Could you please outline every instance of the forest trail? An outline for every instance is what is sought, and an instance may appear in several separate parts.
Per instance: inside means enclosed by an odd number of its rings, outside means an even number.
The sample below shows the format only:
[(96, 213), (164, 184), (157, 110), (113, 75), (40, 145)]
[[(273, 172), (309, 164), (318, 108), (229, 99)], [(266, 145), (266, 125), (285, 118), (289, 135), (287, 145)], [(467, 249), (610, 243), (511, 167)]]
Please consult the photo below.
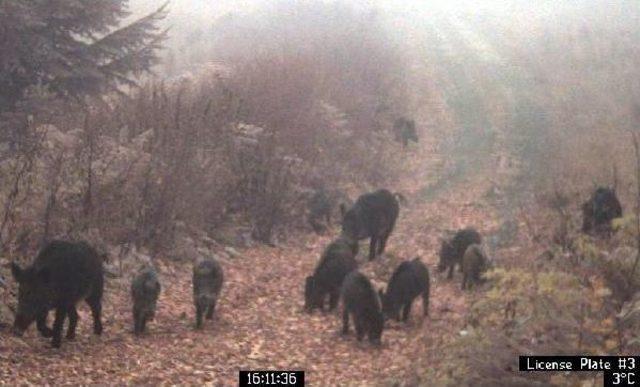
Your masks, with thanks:
[(11, 337), (6, 329), (0, 336), (0, 381), (9, 384), (94, 384), (139, 383), (236, 385), (239, 369), (303, 369), (310, 385), (370, 385), (399, 380), (410, 382), (427, 369), (437, 368), (447, 344), (464, 327), (469, 298), (460, 290), (460, 274), (448, 281), (436, 271), (440, 238), (443, 230), (473, 226), (484, 232), (494, 229), (498, 218), (495, 208), (480, 199), (490, 186), (491, 167), (481, 167), (484, 172), (463, 176), (426, 198), (423, 190), (437, 178), (442, 159), (433, 140), (423, 135), (420, 143), (407, 149), (405, 168), (396, 185), (389, 189), (404, 193), (409, 203), (401, 206), (401, 213), (384, 255), (373, 262), (366, 262), (366, 247), (357, 256), (363, 270), (378, 288), (383, 285), (399, 262), (419, 255), (428, 266), (431, 274), (431, 297), (430, 316), (423, 320), (421, 303), (415, 302), (408, 326), (394, 322), (388, 323), (382, 336), (383, 346), (379, 351), (366, 342), (358, 343), (353, 334), (341, 338), (339, 312), (328, 314), (302, 312), (304, 278), (312, 272), (323, 249), (339, 231), (337, 224), (325, 237), (308, 233), (290, 237), (288, 243), (274, 248), (259, 246), (240, 251), (241, 256), (222, 260), (226, 280), (214, 321), (207, 321), (202, 331), (194, 331), (194, 308), (192, 303), (191, 268), (189, 264), (161, 264), (159, 268), (163, 287), (155, 320), (148, 325), (148, 333), (140, 338), (133, 336), (128, 279), (108, 280), (104, 302), (104, 332), (101, 338), (91, 335), (91, 320), (86, 305), (81, 305), (78, 335), (74, 342), (64, 341), (61, 349), (55, 350), (31, 328), (23, 338)]
[[(422, 141), (419, 147), (407, 151), (407, 170), (395, 190), (405, 193), (409, 204), (402, 207), (400, 217), (386, 253), (373, 262), (365, 263), (366, 248), (358, 257), (364, 271), (379, 287), (400, 261), (420, 255), (430, 268), (432, 279), (430, 316), (423, 321), (419, 302), (414, 306), (409, 326), (391, 322), (383, 332), (383, 349), (372, 349), (367, 342), (357, 343), (353, 335), (346, 338), (339, 336), (340, 324), (339, 312), (325, 315), (317, 312), (311, 315), (302, 312), (304, 279), (313, 269), (330, 236), (301, 235), (295, 243), (274, 248), (262, 246), (241, 251), (242, 256), (223, 261), (226, 276), (221, 300), (213, 321), (207, 321), (202, 331), (194, 331), (190, 265), (160, 265), (163, 288), (155, 321), (150, 323), (148, 333), (142, 338), (133, 337), (128, 282), (124, 279), (112, 280), (107, 283), (104, 304), (104, 334), (98, 338), (91, 334), (91, 320), (86, 306), (80, 306), (81, 318), (76, 342), (64, 342), (61, 350), (55, 350), (31, 328), (23, 338), (14, 338), (3, 332), (0, 342), (0, 380), (9, 384), (52, 384), (131, 383), (140, 384), (171, 383), (235, 385), (239, 369), (302, 369), (307, 371), (307, 381), (313, 385), (373, 384), (393, 380), (411, 380), (426, 367), (438, 367), (438, 356), (449, 337), (464, 327), (466, 298), (459, 288), (459, 273), (451, 283), (435, 272), (441, 229), (474, 225), (481, 230), (487, 229), (490, 209), (473, 201), (486, 189), (482, 181), (461, 181), (428, 202), (420, 199), (420, 191), (434, 157), (433, 148), (428, 141)], [(330, 234), (335, 235), (340, 231), (336, 225)]]

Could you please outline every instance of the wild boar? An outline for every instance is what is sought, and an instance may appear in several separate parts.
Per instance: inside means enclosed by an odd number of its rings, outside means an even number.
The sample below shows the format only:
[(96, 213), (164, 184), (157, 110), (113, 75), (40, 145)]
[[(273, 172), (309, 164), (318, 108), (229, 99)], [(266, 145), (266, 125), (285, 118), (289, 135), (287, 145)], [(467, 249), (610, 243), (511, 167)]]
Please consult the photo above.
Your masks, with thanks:
[(350, 209), (347, 210), (343, 205), (341, 208), (343, 216), (342, 223), (342, 234), (347, 238), (353, 240), (358, 240), (370, 238), (369, 256), (369, 260), (373, 260), (376, 256), (381, 254), (385, 249), (387, 241), (395, 226), (399, 213), (399, 203), (397, 198), (400, 194), (393, 194), (384, 188), (379, 190), (361, 195)]
[(357, 339), (361, 341), (365, 335), (368, 336), (370, 342), (376, 345), (380, 345), (382, 333), (384, 326), (384, 321), (379, 299), (371, 283), (367, 277), (356, 270), (348, 274), (343, 283), (341, 292), (343, 301), (343, 327), (342, 332), (345, 336), (349, 331), (349, 315), (352, 316), (355, 327)]
[(323, 310), (325, 302), (326, 296), (329, 295), (329, 311), (333, 310), (337, 305), (340, 293), (342, 283), (346, 275), (357, 267), (357, 263), (355, 259), (358, 249), (357, 241), (354, 241), (343, 238), (338, 238), (329, 245), (325, 250), (313, 274), (306, 278), (305, 289), (305, 309), (310, 312), (317, 308)]
[[(100, 335), (102, 331), (101, 315), (104, 278), (102, 261), (95, 249), (84, 242), (73, 242), (54, 240), (47, 244), (38, 254), (31, 266), (23, 270), (13, 262), (12, 273), (19, 286), (18, 293), (18, 308), (14, 324), (14, 334), (21, 335), (36, 319), (40, 333), (45, 337), (53, 336), (52, 343), (53, 347), (60, 347), (64, 321), (68, 316), (69, 322), (67, 336), (70, 340), (74, 338), (78, 319), (76, 304), (83, 300), (87, 302), (92, 312), (95, 334)], [(55, 309), (55, 319), (52, 331), (46, 325), (47, 315), (50, 309)]]

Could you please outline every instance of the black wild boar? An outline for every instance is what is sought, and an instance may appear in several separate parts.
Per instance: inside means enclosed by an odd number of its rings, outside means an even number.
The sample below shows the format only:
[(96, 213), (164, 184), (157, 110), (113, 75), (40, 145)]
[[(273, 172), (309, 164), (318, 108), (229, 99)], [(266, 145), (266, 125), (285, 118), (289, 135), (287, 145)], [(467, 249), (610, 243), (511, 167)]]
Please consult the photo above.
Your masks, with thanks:
[[(30, 267), (23, 269), (12, 263), (12, 273), (19, 285), (18, 294), (18, 308), (14, 325), (14, 332), (20, 336), (35, 319), (41, 334), (46, 337), (53, 336), (52, 345), (56, 348), (60, 346), (63, 326), (65, 319), (70, 318), (66, 337), (70, 340), (74, 338), (78, 317), (75, 304), (83, 300), (87, 302), (92, 312), (95, 334), (100, 335), (102, 331), (101, 314), (104, 277), (102, 261), (95, 249), (84, 242), (71, 242), (55, 240), (46, 245), (39, 253)], [(55, 319), (52, 331), (46, 325), (47, 314), (50, 309), (55, 309)]]
[(221, 266), (217, 260), (210, 258), (198, 262), (194, 265), (193, 272), (193, 288), (194, 302), (196, 309), (196, 328), (201, 328), (203, 315), (208, 319), (212, 319), (216, 305), (223, 283), (223, 271)]
[(406, 322), (409, 316), (412, 304), (416, 297), (422, 296), (424, 317), (428, 315), (430, 283), (429, 271), (418, 256), (414, 260), (403, 262), (396, 268), (389, 281), (386, 293), (380, 289), (380, 295), (382, 302), (382, 310), (385, 316), (400, 321), (400, 313), (402, 310), (402, 321)]
[(419, 139), (416, 131), (415, 124), (414, 120), (411, 120), (404, 117), (401, 117), (395, 120), (393, 128), (394, 132), (395, 140), (402, 143), (405, 148), (408, 144), (409, 140), (413, 141), (417, 143)]
[(331, 225), (331, 220), (334, 209), (338, 207), (338, 204), (350, 203), (350, 200), (344, 192), (338, 189), (332, 190), (326, 190), (322, 188), (316, 191), (311, 197), (308, 202), (308, 208), (309, 212), (308, 217), (308, 221), (312, 228), (317, 233), (321, 233), (328, 227)]
[(352, 316), (358, 341), (360, 341), (367, 335), (371, 343), (378, 345), (381, 343), (381, 337), (384, 325), (384, 321), (378, 296), (368, 278), (364, 275), (356, 270), (354, 270), (346, 276), (343, 282), (341, 293), (343, 301), (343, 326), (342, 333), (346, 335), (349, 331), (349, 313)]
[(462, 290), (469, 289), (475, 284), (480, 283), (482, 274), (491, 267), (491, 264), (482, 248), (479, 244), (471, 244), (466, 250), (463, 257), (462, 264), (463, 277), (461, 286)]
[(481, 244), (481, 236), (474, 228), (465, 228), (457, 232), (451, 240), (443, 240), (441, 245), (440, 256), (440, 260), (438, 266), (438, 272), (442, 272), (449, 267), (449, 271), (447, 277), (449, 279), (453, 278), (453, 273), (456, 264), (460, 265), (460, 272), (462, 269), (462, 258), (468, 246), (472, 244)]
[(306, 278), (305, 289), (305, 308), (308, 312), (312, 312), (316, 308), (323, 310), (327, 294), (329, 297), (329, 311), (333, 310), (337, 305), (340, 293), (342, 283), (346, 275), (358, 266), (355, 259), (358, 249), (358, 243), (344, 238), (338, 238), (329, 245), (325, 250), (313, 274)]
[(369, 260), (373, 260), (375, 256), (381, 254), (385, 249), (387, 241), (395, 225), (399, 212), (399, 204), (397, 198), (400, 194), (393, 194), (384, 188), (379, 190), (361, 195), (350, 209), (346, 210), (344, 206), (340, 206), (343, 215), (342, 224), (342, 234), (347, 238), (353, 240), (360, 240), (370, 237)]
[(161, 290), (161, 286), (156, 271), (151, 267), (146, 267), (140, 270), (134, 278), (131, 285), (131, 294), (133, 302), (134, 333), (138, 335), (144, 332), (147, 321), (154, 319), (157, 302)]
[(613, 188), (599, 187), (594, 192), (588, 201), (582, 205), (583, 219), (583, 224), (582, 228), (583, 232), (588, 233), (592, 231), (611, 231), (611, 221), (616, 218), (622, 217), (623, 213), (621, 205)]

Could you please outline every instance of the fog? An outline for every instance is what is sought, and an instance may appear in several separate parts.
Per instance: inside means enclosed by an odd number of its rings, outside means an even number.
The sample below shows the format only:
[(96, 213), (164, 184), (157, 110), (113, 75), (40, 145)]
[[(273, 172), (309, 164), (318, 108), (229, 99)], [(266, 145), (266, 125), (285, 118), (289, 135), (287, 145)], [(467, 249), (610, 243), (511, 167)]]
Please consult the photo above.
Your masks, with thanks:
[[(165, 0), (129, 0), (131, 14), (122, 20), (126, 1), (0, 1), (0, 307), (0, 384), (146, 384), (231, 385), (238, 383), (238, 369), (304, 369), (311, 385), (594, 385), (593, 373), (517, 372), (519, 355), (640, 353), (640, 4), (637, 0), (171, 0), (164, 12), (158, 11)], [(84, 310), (76, 342), (77, 305), (87, 296), (97, 335), (104, 315), (104, 339), (90, 338), (90, 319)], [(11, 322), (19, 335), (31, 323), (61, 351), (40, 349), (45, 342), (33, 329), (21, 338), (11, 336)], [(47, 313), (56, 307), (53, 330), (48, 328)], [(61, 339), (68, 318), (67, 339)]]
[[(462, 21), (466, 24), (473, 20), (478, 21), (488, 29), (494, 28), (497, 33), (502, 33), (501, 29), (509, 28), (519, 33), (521, 38), (531, 40), (523, 43), (529, 46), (543, 30), (561, 30), (565, 32), (578, 22), (588, 23), (594, 27), (601, 25), (607, 25), (614, 29), (629, 23), (631, 28), (640, 21), (637, 3), (629, 1), (574, 0), (563, 0), (559, 1), (547, 0), (534, 2), (519, 0), (493, 0), (489, 1), (447, 0), (424, 1), (406, 0), (376, 0), (358, 1), (322, 1), (326, 4), (347, 4), (354, 9), (365, 10), (373, 10), (382, 15), (390, 26), (409, 28), (404, 30), (406, 40), (409, 34), (423, 34), (425, 26), (444, 19)], [(208, 32), (224, 18), (234, 17), (241, 19), (248, 15), (268, 17), (266, 11), (282, 4), (302, 4), (306, 2), (255, 0), (223, 0), (219, 1), (197, 0), (182, 0), (169, 2), (168, 15), (163, 25), (170, 30), (167, 46), (168, 50), (176, 50), (184, 54), (189, 51), (191, 45), (200, 46), (215, 37)], [(155, 0), (130, 0), (131, 20), (154, 10), (163, 3)], [(557, 36), (561, 40), (567, 37)], [(207, 52), (201, 52), (205, 57)]]
[[(309, 45), (323, 24), (329, 29), (342, 28), (347, 37), (350, 30), (340, 12), (360, 13), (362, 20), (375, 18), (380, 38), (397, 48), (394, 53), (403, 57), (391, 58), (411, 71), (401, 77), (410, 84), (410, 101), (396, 101), (397, 105), (410, 104), (409, 110), (417, 114), (419, 100), (429, 99), (423, 88), (416, 88), (415, 77), (428, 71), (440, 88), (454, 118), (457, 130), (474, 132), (472, 143), (477, 145), (478, 137), (491, 136), (506, 130), (518, 149), (542, 170), (549, 171), (550, 152), (554, 152), (554, 168), (564, 169), (564, 162), (556, 160), (577, 152), (600, 153), (592, 157), (602, 157), (603, 149), (611, 149), (614, 144), (579, 149), (579, 141), (569, 141), (571, 150), (562, 147), (563, 141), (556, 137), (563, 133), (573, 139), (576, 131), (602, 130), (602, 121), (626, 131), (629, 126), (629, 113), (638, 99), (636, 65), (639, 51), (635, 42), (639, 36), (640, 7), (636, 2), (587, 0), (579, 1), (393, 1), (389, 0), (305, 2), (287, 1), (224, 1), (184, 0), (171, 2), (165, 24), (171, 30), (158, 74), (171, 77), (195, 71), (200, 65), (210, 62), (229, 62), (230, 58), (251, 60), (257, 53), (274, 52), (285, 46), (294, 51)], [(345, 7), (338, 11), (315, 17), (310, 14), (293, 15), (313, 3)], [(136, 17), (152, 10), (160, 3), (149, 0), (133, 0), (130, 6)], [(422, 108), (426, 126), (438, 125), (431, 112)], [(523, 119), (526, 125), (513, 124)], [(350, 49), (343, 45), (344, 53)]]

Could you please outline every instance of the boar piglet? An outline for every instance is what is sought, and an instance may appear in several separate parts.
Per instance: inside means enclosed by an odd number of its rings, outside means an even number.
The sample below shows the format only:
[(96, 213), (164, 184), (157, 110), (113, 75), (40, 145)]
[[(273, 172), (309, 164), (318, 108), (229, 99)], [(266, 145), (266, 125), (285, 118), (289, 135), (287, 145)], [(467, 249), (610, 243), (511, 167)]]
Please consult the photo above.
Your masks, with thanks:
[(452, 239), (446, 239), (442, 240), (440, 252), (440, 260), (438, 266), (438, 272), (443, 272), (446, 268), (450, 269), (446, 278), (451, 279), (456, 265), (460, 265), (459, 268), (462, 272), (462, 258), (468, 246), (475, 243), (480, 245), (481, 241), (481, 236), (474, 228), (466, 228), (456, 232)]
[(134, 278), (131, 285), (131, 293), (133, 304), (134, 334), (139, 335), (144, 332), (147, 321), (154, 320), (157, 302), (161, 289), (160, 281), (156, 272), (152, 267), (143, 267)]
[(623, 213), (621, 205), (613, 188), (600, 187), (595, 190), (590, 198), (582, 206), (583, 220), (583, 224), (582, 228), (583, 232), (588, 233), (594, 231), (598, 232), (603, 231), (611, 231), (611, 220), (622, 217)]
[(357, 263), (355, 259), (358, 249), (358, 243), (344, 238), (339, 238), (334, 241), (325, 249), (319, 262), (312, 275), (306, 278), (305, 287), (305, 310), (311, 312), (317, 308), (323, 311), (327, 295), (329, 296), (329, 311), (333, 310), (337, 305), (342, 283), (346, 275), (357, 267)]
[(381, 339), (384, 323), (380, 302), (376, 293), (371, 283), (367, 277), (355, 269), (344, 280), (341, 293), (343, 300), (343, 327), (342, 332), (345, 336), (349, 331), (349, 316), (351, 315), (355, 326), (356, 334), (358, 341), (361, 341), (366, 335), (371, 343), (377, 345), (381, 345)]
[(219, 262), (213, 258), (201, 260), (194, 265), (193, 272), (193, 294), (196, 311), (196, 328), (202, 328), (203, 315), (208, 319), (212, 319), (215, 309), (222, 287), (224, 277), (222, 268)]
[(429, 303), (430, 281), (429, 273), (428, 269), (418, 256), (412, 260), (403, 262), (399, 265), (393, 273), (389, 281), (386, 293), (380, 289), (380, 294), (382, 302), (382, 309), (385, 317), (400, 321), (400, 314), (402, 311), (402, 321), (407, 322), (413, 302), (418, 296), (422, 296), (423, 306), (423, 314), (428, 316)]

